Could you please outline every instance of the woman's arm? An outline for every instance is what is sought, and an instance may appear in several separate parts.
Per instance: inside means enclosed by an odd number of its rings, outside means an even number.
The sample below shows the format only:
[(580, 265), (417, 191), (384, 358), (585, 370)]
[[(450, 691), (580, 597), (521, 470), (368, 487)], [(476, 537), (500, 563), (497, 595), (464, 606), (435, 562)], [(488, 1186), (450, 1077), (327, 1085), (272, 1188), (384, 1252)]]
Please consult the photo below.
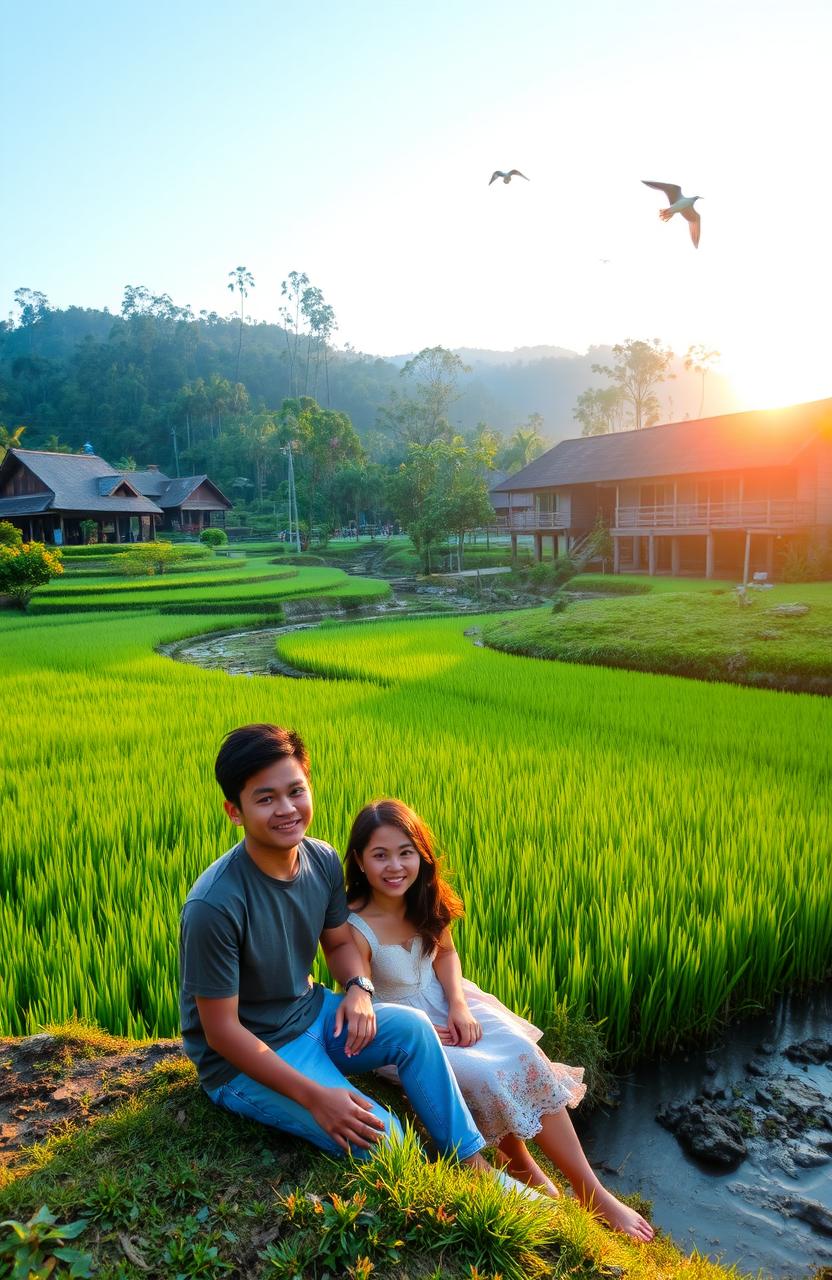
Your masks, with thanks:
[(447, 1039), (440, 1033), (441, 1042), (460, 1047), (468, 1047), (476, 1043), (482, 1036), (482, 1028), (470, 1011), (463, 991), (461, 964), (450, 931), (446, 928), (440, 937), (433, 963), (434, 971), (443, 989), (449, 1006)]

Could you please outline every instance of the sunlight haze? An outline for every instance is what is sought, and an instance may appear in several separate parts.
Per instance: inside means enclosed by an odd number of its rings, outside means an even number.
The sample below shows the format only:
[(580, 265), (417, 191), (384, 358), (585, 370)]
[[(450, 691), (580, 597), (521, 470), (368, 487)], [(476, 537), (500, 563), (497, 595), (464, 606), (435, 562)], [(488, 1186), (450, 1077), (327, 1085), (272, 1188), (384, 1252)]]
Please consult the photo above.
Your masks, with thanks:
[[(556, 4), (323, 4), (307, 9), (257, 2), (126, 6), (34, 2), (25, 9), (6, 5), (1, 79), (7, 130), (1, 145), (6, 192), (1, 214), (0, 315), (12, 311), (15, 288), (41, 289), (52, 305), (119, 308), (125, 284), (144, 285), (196, 310), (234, 311), (227, 272), (244, 263), (257, 281), (246, 306), (253, 320), (277, 322), (281, 281), (291, 270), (306, 271), (336, 310), (336, 344), (387, 356), (437, 344), (498, 349), (545, 343), (577, 351), (630, 338), (660, 338), (682, 353), (695, 341), (719, 348), (740, 407), (763, 407), (828, 395), (829, 208), (832, 183), (827, 165), (829, 8), (823, 4), (705, 3), (686, 8), (638, 0), (625, 11), (612, 3)], [(695, 251), (682, 218), (659, 222), (664, 197), (640, 179), (677, 182), (686, 194), (701, 194), (702, 242)], [(493, 170), (513, 167), (531, 179), (487, 185)]]

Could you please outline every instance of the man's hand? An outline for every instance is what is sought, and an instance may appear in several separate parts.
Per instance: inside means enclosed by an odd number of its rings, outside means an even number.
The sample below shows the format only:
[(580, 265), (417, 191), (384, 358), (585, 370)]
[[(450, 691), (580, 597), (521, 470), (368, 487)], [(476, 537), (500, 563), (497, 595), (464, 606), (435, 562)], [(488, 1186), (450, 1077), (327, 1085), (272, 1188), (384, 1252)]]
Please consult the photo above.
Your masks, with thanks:
[(309, 1103), (308, 1109), (317, 1122), (343, 1150), (347, 1151), (352, 1147), (368, 1149), (380, 1139), (384, 1132), (384, 1123), (372, 1113), (370, 1101), (350, 1089), (322, 1087)]
[(341, 1035), (345, 1022), (349, 1030), (344, 1050), (347, 1057), (355, 1056), (372, 1041), (376, 1033), (376, 1016), (369, 994), (356, 985), (350, 988), (342, 1000), (336, 1013), (334, 1032), (336, 1039)]

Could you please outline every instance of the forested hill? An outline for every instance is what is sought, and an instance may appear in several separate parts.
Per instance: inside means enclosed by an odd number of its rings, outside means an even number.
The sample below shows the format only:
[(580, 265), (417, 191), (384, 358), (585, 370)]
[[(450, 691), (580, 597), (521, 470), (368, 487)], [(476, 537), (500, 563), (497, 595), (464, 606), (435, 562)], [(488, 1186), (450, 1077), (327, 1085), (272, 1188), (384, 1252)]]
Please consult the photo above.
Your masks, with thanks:
[[(79, 447), (88, 440), (106, 458), (135, 457), (142, 466), (154, 462), (167, 469), (173, 464), (173, 429), (187, 465), (198, 471), (204, 465), (191, 434), (198, 437), (200, 421), (210, 422), (213, 441), (235, 414), (277, 409), (290, 394), (313, 395), (321, 404), (347, 413), (371, 455), (381, 459), (395, 451), (396, 442), (386, 437), (379, 410), (401, 386), (400, 370), (407, 357), (382, 358), (323, 345), (274, 324), (245, 324), (241, 336), (239, 320), (178, 308), (167, 298), (147, 298), (124, 315), (76, 307), (60, 310), (41, 307), (15, 324), (0, 324), (0, 422), (11, 430), (25, 423), (25, 447)], [(508, 353), (461, 348), (459, 355), (471, 371), (459, 377), (459, 398), (449, 407), (450, 426), (465, 432), (481, 423), (505, 435), (536, 413), (543, 418), (542, 435), (552, 442), (580, 432), (571, 412), (580, 393), (604, 383), (590, 365), (610, 362), (611, 347), (595, 347), (583, 356), (559, 348), (535, 347)], [(699, 381), (676, 363), (677, 378), (659, 389), (667, 418), (698, 414)], [(727, 411), (734, 407), (725, 381), (712, 374), (708, 386), (709, 412)]]

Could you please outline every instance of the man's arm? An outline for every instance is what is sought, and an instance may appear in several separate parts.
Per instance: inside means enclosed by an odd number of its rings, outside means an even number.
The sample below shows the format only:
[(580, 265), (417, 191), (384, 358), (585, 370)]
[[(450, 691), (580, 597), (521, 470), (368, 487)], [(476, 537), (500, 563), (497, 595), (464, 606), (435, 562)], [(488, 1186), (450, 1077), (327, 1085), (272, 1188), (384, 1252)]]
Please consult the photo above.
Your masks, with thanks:
[[(369, 958), (365, 959), (359, 951), (353, 931), (348, 923), (336, 927), (322, 930), (320, 942), (330, 973), (342, 987), (354, 976), (370, 977)], [(345, 995), (336, 1014), (335, 1035), (339, 1037), (345, 1022), (348, 1028), (348, 1035), (345, 1047), (345, 1055), (351, 1058), (372, 1041), (376, 1032), (376, 1019), (371, 997), (358, 986), (353, 986)]]
[(370, 1103), (359, 1094), (348, 1089), (333, 1089), (319, 1084), (280, 1059), (267, 1045), (242, 1025), (238, 1015), (238, 1000), (237, 996), (220, 999), (195, 998), (204, 1037), (212, 1049), (241, 1072), (269, 1088), (292, 1099), (309, 1111), (320, 1126), (346, 1151), (351, 1147), (369, 1148), (379, 1137), (385, 1126), (370, 1111)]

